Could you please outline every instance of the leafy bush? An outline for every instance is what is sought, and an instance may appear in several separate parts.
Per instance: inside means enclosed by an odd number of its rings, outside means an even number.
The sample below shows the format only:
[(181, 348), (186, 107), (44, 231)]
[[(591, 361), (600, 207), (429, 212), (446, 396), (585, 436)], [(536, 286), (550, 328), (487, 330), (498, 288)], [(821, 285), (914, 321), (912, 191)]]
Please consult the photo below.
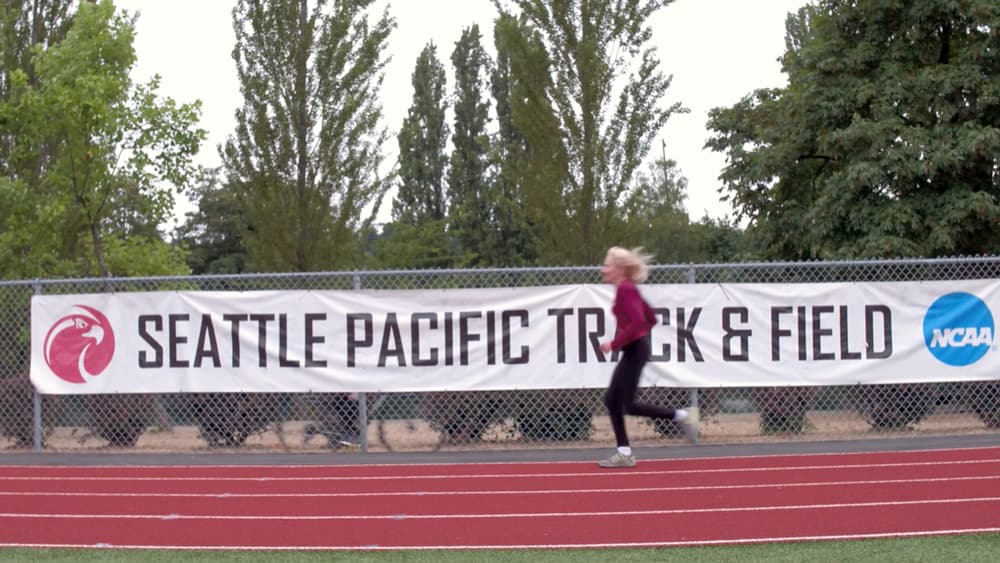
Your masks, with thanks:
[(791, 433), (792, 434), (801, 434), (807, 428), (807, 418), (806, 414), (810, 408), (817, 391), (815, 387), (759, 387), (752, 390), (752, 397), (760, 416), (760, 429), (762, 434), (767, 435)]
[(33, 387), (27, 376), (18, 376), (0, 379), (0, 435), (4, 435), (13, 439), (15, 447), (31, 447), (34, 442), (34, 426)]
[(935, 383), (926, 384), (891, 384), (858, 386), (853, 389), (855, 404), (859, 405), (860, 411), (870, 424), (873, 430), (880, 431), (903, 429), (921, 420), (931, 412), (937, 404), (940, 393), (940, 385)]
[(283, 406), (287, 407), (287, 401), (282, 401), (282, 396), (260, 393), (193, 393), (188, 396), (188, 406), (194, 422), (198, 427), (202, 438), (212, 447), (241, 447), (249, 437), (263, 432), (281, 418)]
[(153, 396), (142, 394), (116, 394), (112, 395), (86, 395), (86, 402), (90, 428), (94, 434), (107, 441), (109, 446), (118, 447), (133, 447), (141, 434), (153, 423), (156, 410)]
[(552, 399), (553, 390), (535, 390), (523, 391), (519, 394), (520, 401), (514, 415), (517, 430), (526, 441), (559, 442), (588, 440), (593, 432), (593, 418), (599, 402), (592, 390), (583, 390), (561, 391), (568, 395)]
[(503, 420), (505, 399), (501, 392), (464, 392), (436, 392), (425, 394), (422, 405), (423, 416), (434, 429), (442, 434), (442, 441), (447, 444), (469, 444), (481, 440), (486, 429), (495, 423)]

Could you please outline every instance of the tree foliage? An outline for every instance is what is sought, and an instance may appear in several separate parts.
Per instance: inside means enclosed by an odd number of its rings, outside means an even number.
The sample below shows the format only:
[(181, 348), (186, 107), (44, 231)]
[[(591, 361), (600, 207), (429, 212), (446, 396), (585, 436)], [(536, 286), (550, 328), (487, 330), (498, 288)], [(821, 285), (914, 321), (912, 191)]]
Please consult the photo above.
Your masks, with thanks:
[(690, 236), (691, 228), (684, 202), (687, 197), (687, 180), (680, 172), (675, 161), (668, 159), (663, 155), (648, 166), (648, 173), (638, 173), (635, 189), (625, 208), (624, 229), (628, 234), (620, 243), (632, 246), (643, 246), (660, 263), (679, 263), (697, 260), (697, 241)]
[(397, 136), (399, 148), (399, 187), (393, 201), (393, 223), (384, 226), (381, 238), (376, 242), (374, 260), (377, 266), (392, 268), (438, 268), (454, 266), (455, 260), (453, 246), (447, 228), (448, 203), (446, 189), (446, 179), (448, 158), (446, 151), (449, 129), (446, 119), (446, 77), (444, 68), (437, 55), (437, 46), (430, 41), (417, 57), (411, 80), (413, 89), (412, 100), (408, 113)]
[[(0, 249), (0, 262), (4, 265), (5, 277), (36, 277), (47, 272), (65, 271), (55, 251), (60, 248), (59, 235), (59, 206), (46, 204), (42, 192), (43, 173), (55, 151), (56, 140), (43, 139), (17, 106), (27, 90), (39, 87), (34, 58), (38, 53), (63, 39), (71, 21), (70, 8), (73, 0), (57, 0), (37, 2), (22, 1), (0, 2), (0, 134)], [(32, 251), (44, 247), (53, 252), (49, 253)], [(32, 232), (31, 225), (39, 227)]]
[[(37, 77), (34, 66), (34, 57), (37, 52), (61, 41), (65, 36), (71, 21), (70, 8), (74, 0), (8, 0), (0, 4), (0, 72), (0, 101), (10, 102), (14, 74), (20, 72), (27, 83), (37, 87)], [(27, 163), (21, 162), (21, 167), (12, 167), (9, 158), (17, 138), (6, 130), (0, 140), (0, 167), (4, 167), (4, 176), (37, 179), (42, 163), (37, 161), (29, 177), (23, 166)]]
[(432, 41), (426, 45), (417, 58), (411, 81), (413, 92), (412, 102), (398, 135), (399, 153), (399, 189), (393, 203), (394, 220), (417, 226), (427, 221), (440, 221), (445, 218), (447, 203), (445, 189), (445, 177), (448, 158), (445, 151), (449, 133), (446, 117), (447, 103), (445, 70), (437, 55), (437, 48)]
[(449, 213), (449, 227), (459, 246), (459, 253), (465, 256), (463, 266), (490, 266), (505, 265), (497, 230), (497, 209), (498, 203), (490, 173), (490, 141), (487, 130), (489, 119), (489, 101), (484, 95), (489, 84), (492, 63), (482, 44), (482, 37), (478, 24), (464, 29), (451, 55), (455, 75), (452, 150), (448, 175)]
[(383, 226), (381, 236), (375, 240), (371, 267), (387, 269), (410, 269), (447, 268), (455, 265), (456, 258), (452, 242), (447, 232), (446, 220), (428, 219), (417, 225), (401, 222), (391, 222)]
[[(652, 34), (647, 20), (671, 0), (649, 0), (626, 2), (551, 2), (547, 0), (509, 0), (515, 10), (506, 7), (502, 0), (493, 0), (503, 15), (518, 12), (528, 26), (535, 31), (546, 53), (551, 83), (544, 86), (544, 95), (552, 103), (561, 134), (567, 174), (558, 186), (564, 203), (563, 214), (546, 216), (542, 229), (545, 236), (540, 242), (546, 248), (556, 246), (564, 249), (563, 262), (592, 264), (599, 260), (607, 246), (619, 241), (623, 200), (631, 189), (634, 175), (648, 154), (652, 140), (672, 114), (683, 110), (678, 103), (665, 108), (661, 104), (671, 81), (659, 69), (659, 61), (654, 48), (647, 46)], [(551, 159), (554, 153), (536, 153), (533, 158)], [(565, 245), (571, 232), (575, 244)]]
[(523, 21), (502, 12), (495, 23), (494, 34), (497, 58), (491, 80), (491, 91), (495, 101), (498, 127), (492, 155), (497, 212), (497, 232), (503, 253), (498, 260), (504, 265), (554, 264), (564, 261), (565, 250), (560, 242), (571, 236), (566, 220), (566, 203), (563, 196), (568, 174), (568, 160), (557, 116), (548, 96), (553, 84), (549, 58), (540, 35)]
[(199, 103), (181, 105), (157, 95), (158, 77), (145, 84), (134, 85), (128, 77), (136, 59), (133, 47), (134, 18), (116, 11), (110, 0), (81, 3), (63, 40), (37, 47), (31, 59), (31, 73), (19, 68), (9, 74), (9, 96), (0, 109), (0, 119), (8, 139), (16, 139), (9, 154), (7, 176), (0, 184), (0, 208), (4, 209), (0, 240), (0, 260), (7, 276), (110, 275), (175, 274), (185, 272), (183, 256), (163, 242), (157, 228), (173, 212), (174, 190), (184, 189), (196, 171), (191, 159), (205, 133), (196, 127)]
[(246, 221), (235, 191), (226, 187), (221, 177), (221, 168), (203, 170), (192, 191), (192, 200), (198, 202), (198, 209), (188, 213), (185, 222), (175, 231), (175, 239), (188, 249), (187, 262), (194, 275), (211, 274), (237, 274), (247, 271), (248, 255), (242, 243), (246, 227)]
[(716, 219), (706, 215), (697, 221), (692, 221), (685, 206), (688, 183), (674, 160), (667, 158), (665, 149), (661, 156), (648, 165), (648, 172), (637, 174), (636, 186), (627, 202), (623, 228), (626, 233), (621, 244), (644, 247), (659, 264), (698, 263), (714, 263), (752, 260), (756, 258), (753, 239), (728, 218)]
[(915, 0), (908, 2), (851, 2), (823, 0), (788, 17), (785, 52), (781, 62), (789, 80), (786, 88), (756, 90), (731, 107), (712, 110), (709, 125), (715, 134), (707, 146), (727, 154), (728, 162), (722, 175), (726, 190), (740, 217), (746, 217), (770, 257), (819, 259), (995, 253), (1000, 249), (1000, 204), (1000, 7), (994, 0)]
[(312, 271), (357, 265), (364, 240), (391, 179), (379, 174), (388, 133), (380, 123), (382, 115), (379, 93), (387, 60), (384, 51), (395, 22), (385, 11), (371, 22), (368, 13), (374, 0), (314, 1), (311, 9), (307, 0), (239, 0), (232, 15), (237, 41), (233, 54), (244, 100), (236, 115), (237, 126), (222, 150), (228, 186), (236, 191), (248, 225), (244, 239), (252, 271)]

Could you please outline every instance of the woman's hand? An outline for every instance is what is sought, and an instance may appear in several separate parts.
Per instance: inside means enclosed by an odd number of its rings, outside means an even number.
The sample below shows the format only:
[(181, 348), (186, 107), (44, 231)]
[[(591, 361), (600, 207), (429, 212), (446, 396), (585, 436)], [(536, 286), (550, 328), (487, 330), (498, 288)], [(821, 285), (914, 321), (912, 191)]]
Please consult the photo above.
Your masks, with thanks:
[(612, 341), (608, 341), (600, 343), (600, 348), (601, 352), (606, 354), (610, 353), (612, 349), (611, 342)]

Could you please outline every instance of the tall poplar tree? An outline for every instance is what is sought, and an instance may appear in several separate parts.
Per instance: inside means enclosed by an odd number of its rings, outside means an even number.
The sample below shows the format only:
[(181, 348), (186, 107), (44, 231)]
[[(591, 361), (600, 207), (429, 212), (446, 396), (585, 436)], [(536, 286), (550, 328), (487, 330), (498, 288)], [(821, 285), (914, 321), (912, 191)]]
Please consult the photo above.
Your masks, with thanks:
[(391, 179), (380, 172), (387, 132), (381, 122), (380, 90), (388, 57), (383, 53), (395, 22), (385, 10), (380, 15), (370, 14), (373, 0), (239, 0), (232, 14), (237, 43), (233, 51), (244, 101), (236, 113), (236, 129), (221, 150), (229, 187), (236, 190), (248, 225), (244, 238), (252, 271), (310, 271), (357, 266), (363, 241)]
[(444, 67), (438, 58), (436, 45), (432, 41), (426, 45), (417, 58), (411, 81), (413, 89), (412, 102), (398, 135), (399, 153), (399, 188), (393, 204), (393, 215), (395, 220), (407, 224), (417, 226), (430, 221), (442, 221), (445, 217), (447, 206), (445, 187), (447, 157), (445, 152), (449, 131), (446, 119), (446, 77)]
[[(562, 187), (565, 211), (562, 216), (549, 218), (554, 224), (545, 245), (559, 244), (564, 249), (563, 262), (589, 264), (599, 262), (608, 244), (620, 243), (622, 235), (622, 202), (632, 188), (634, 176), (649, 152), (652, 141), (672, 114), (683, 110), (678, 103), (664, 107), (662, 103), (671, 80), (660, 71), (656, 49), (647, 45), (652, 35), (648, 22), (652, 15), (672, 0), (553, 2), (547, 0), (493, 0), (502, 14), (518, 12), (527, 24), (537, 31), (549, 57), (552, 82), (545, 90), (553, 104), (564, 139), (564, 148), (568, 161), (568, 174)], [(574, 245), (565, 244), (568, 232), (573, 232)], [(532, 158), (550, 158), (549, 154), (535, 154)]]
[(441, 268), (455, 265), (454, 251), (447, 229), (446, 215), (448, 210), (445, 181), (447, 164), (445, 149), (449, 131), (446, 119), (446, 80), (444, 68), (437, 56), (437, 47), (431, 42), (426, 45), (417, 58), (411, 80), (413, 91), (411, 104), (397, 137), (399, 148), (399, 186), (393, 201), (393, 222), (385, 226), (381, 237), (375, 245), (375, 266), (391, 268)]
[(496, 192), (498, 233), (502, 255), (501, 263), (512, 266), (525, 264), (554, 265), (567, 263), (565, 242), (573, 233), (566, 219), (566, 206), (563, 196), (568, 174), (568, 160), (557, 116), (548, 96), (552, 83), (549, 58), (538, 33), (514, 16), (502, 13), (495, 23), (494, 34), (497, 57), (491, 81), (491, 89), (496, 105), (498, 128), (493, 149), (494, 177)]
[(451, 55), (455, 76), (454, 99), (454, 124), (448, 181), (450, 229), (457, 241), (466, 266), (493, 266), (506, 265), (500, 255), (496, 207), (497, 203), (489, 173), (490, 142), (487, 131), (489, 119), (489, 102), (484, 96), (489, 85), (491, 61), (482, 44), (482, 36), (477, 24), (464, 29)]

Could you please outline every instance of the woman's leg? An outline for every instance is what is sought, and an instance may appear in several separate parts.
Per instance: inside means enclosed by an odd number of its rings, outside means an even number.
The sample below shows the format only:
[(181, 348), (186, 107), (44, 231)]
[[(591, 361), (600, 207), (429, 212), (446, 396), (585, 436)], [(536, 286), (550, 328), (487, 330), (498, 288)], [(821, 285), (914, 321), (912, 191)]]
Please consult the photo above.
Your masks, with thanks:
[(608, 388), (604, 398), (604, 402), (607, 409), (611, 424), (616, 440), (617, 446), (621, 447), (628, 446), (629, 443), (624, 424), (624, 401), (621, 396), (621, 386), (618, 382), (622, 377), (622, 365), (620, 362), (615, 368)]
[(622, 355), (613, 372), (604, 400), (618, 447), (629, 447), (629, 441), (625, 427), (624, 415), (632, 409), (640, 375), (648, 356), (648, 346), (643, 339), (626, 345), (622, 350)]
[(649, 344), (644, 338), (623, 347), (623, 356), (615, 369), (605, 399), (618, 445), (628, 447), (629, 443), (625, 429), (624, 415), (635, 415), (658, 419), (675, 420), (676, 410), (651, 404), (635, 402), (640, 376), (649, 356)]
[(638, 403), (633, 401), (631, 404), (626, 405), (625, 412), (630, 415), (634, 415), (647, 417), (655, 419), (664, 419), (673, 420), (676, 416), (676, 410), (646, 403)]

